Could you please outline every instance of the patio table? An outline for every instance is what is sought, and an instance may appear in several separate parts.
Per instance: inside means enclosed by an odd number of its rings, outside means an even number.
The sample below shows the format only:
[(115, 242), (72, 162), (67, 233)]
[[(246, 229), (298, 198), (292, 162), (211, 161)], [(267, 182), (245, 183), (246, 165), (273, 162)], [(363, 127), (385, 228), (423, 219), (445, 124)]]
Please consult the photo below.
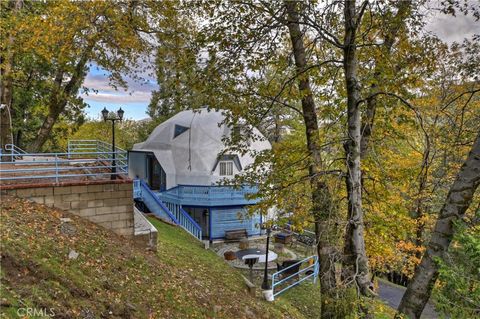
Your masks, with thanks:
[[(250, 272), (250, 281), (253, 282), (253, 268), (254, 264), (258, 262), (261, 263), (265, 263), (266, 257), (266, 251), (263, 249), (252, 248), (250, 249), (244, 249), (236, 252), (237, 258), (244, 261), (249, 266)], [(278, 256), (277, 254), (269, 250), (268, 253), (268, 262), (275, 260)]]
[[(243, 260), (250, 259), (258, 258), (258, 262), (261, 263), (265, 263), (266, 255), (265, 249), (251, 248), (250, 249), (246, 249), (237, 251), (236, 253), (237, 259)], [(278, 255), (274, 252), (270, 250), (268, 252), (268, 262), (275, 261), (278, 257)]]

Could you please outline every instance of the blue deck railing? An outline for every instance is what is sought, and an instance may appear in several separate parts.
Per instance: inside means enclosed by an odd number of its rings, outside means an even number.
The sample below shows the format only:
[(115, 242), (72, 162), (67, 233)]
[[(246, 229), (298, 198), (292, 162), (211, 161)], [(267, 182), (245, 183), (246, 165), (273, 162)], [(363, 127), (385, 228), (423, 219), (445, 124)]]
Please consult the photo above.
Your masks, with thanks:
[(174, 223), (185, 229), (189, 233), (199, 240), (202, 240), (202, 229), (188, 213), (182, 209), (181, 205), (169, 202), (163, 202), (149, 187), (144, 180), (134, 180), (134, 198), (141, 199), (151, 212), (158, 217)]
[(255, 198), (248, 198), (248, 195), (253, 195), (257, 193), (258, 189), (256, 186), (245, 186), (237, 188), (226, 186), (205, 186), (183, 185), (179, 185), (166, 191), (157, 193), (162, 200), (187, 206), (191, 205), (196, 206), (221, 206), (225, 205), (229, 206), (234, 205), (246, 205), (258, 203), (259, 199)]
[(180, 224), (176, 218), (172, 213), (165, 205), (148, 186), (144, 181), (140, 180), (140, 197), (151, 212), (158, 217), (162, 219), (166, 220), (175, 224)]
[(134, 181), (133, 179), (133, 198), (136, 199), (141, 199), (142, 196), (141, 183), (139, 179), (135, 179)]
[[(125, 176), (128, 172), (126, 151), (118, 150), (115, 152), (109, 151), (105, 151), (101, 148), (93, 151), (87, 150), (77, 150), (69, 148), (70, 152), (56, 153), (27, 153), (14, 145), (6, 144), (5, 151), (1, 153), (0, 170), (0, 182), (7, 181), (21, 181), (38, 180), (42, 179), (49, 180), (53, 179), (58, 183), (61, 179), (84, 178), (92, 178), (107, 177), (113, 175), (121, 175)], [(117, 172), (112, 172), (114, 167)]]
[[(319, 270), (318, 257), (314, 255), (306, 258), (296, 263), (277, 272), (272, 275), (272, 283), (273, 297), (274, 297), (297, 285), (306, 280), (311, 279), (315, 283), (318, 276)], [(290, 273), (289, 270), (302, 264), (307, 262), (308, 266), (301, 269), (297, 272), (289, 275), (285, 277), (285, 273)]]

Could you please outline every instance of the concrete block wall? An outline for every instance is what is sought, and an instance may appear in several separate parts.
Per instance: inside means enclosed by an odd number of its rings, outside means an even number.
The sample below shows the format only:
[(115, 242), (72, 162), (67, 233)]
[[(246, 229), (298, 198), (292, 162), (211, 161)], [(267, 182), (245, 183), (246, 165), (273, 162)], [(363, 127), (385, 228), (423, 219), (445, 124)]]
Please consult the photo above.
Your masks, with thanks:
[(135, 208), (134, 209), (134, 217), (135, 229), (134, 244), (139, 247), (148, 249), (156, 251), (158, 236), (158, 231), (148, 219), (144, 216), (142, 212)]
[(126, 180), (119, 181), (103, 181), (100, 183), (95, 183), (56, 185), (23, 185), (16, 188), (10, 187), (1, 189), (1, 193), (28, 199), (38, 203), (68, 211), (74, 214), (82, 217), (113, 231), (118, 234), (129, 237), (134, 235), (133, 192), (133, 186), (132, 181)]

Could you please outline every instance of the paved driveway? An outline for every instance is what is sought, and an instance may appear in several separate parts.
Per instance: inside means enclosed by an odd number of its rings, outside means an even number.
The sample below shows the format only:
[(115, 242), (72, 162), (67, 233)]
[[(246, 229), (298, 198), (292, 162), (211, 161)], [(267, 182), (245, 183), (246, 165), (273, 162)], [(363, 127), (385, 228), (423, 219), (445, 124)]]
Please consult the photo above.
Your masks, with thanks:
[[(378, 279), (379, 289), (379, 295), (380, 299), (387, 303), (390, 306), (395, 309), (397, 308), (406, 289), (406, 288), (389, 282), (385, 280)], [(422, 314), (421, 319), (434, 319), (439, 318), (438, 314), (435, 311), (433, 304), (430, 301), (426, 306)]]

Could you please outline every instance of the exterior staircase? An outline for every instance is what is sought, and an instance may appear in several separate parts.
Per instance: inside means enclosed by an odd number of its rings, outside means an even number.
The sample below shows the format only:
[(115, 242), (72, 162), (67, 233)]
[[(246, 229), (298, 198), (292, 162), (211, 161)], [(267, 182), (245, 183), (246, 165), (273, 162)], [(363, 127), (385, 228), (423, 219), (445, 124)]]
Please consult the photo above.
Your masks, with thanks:
[(134, 180), (134, 198), (141, 200), (150, 211), (152, 213), (157, 217), (166, 221), (177, 225), (181, 227), (186, 231), (199, 240), (202, 241), (202, 232), (201, 228), (192, 218), (179, 204), (171, 202), (162, 201), (149, 187), (144, 180)]

